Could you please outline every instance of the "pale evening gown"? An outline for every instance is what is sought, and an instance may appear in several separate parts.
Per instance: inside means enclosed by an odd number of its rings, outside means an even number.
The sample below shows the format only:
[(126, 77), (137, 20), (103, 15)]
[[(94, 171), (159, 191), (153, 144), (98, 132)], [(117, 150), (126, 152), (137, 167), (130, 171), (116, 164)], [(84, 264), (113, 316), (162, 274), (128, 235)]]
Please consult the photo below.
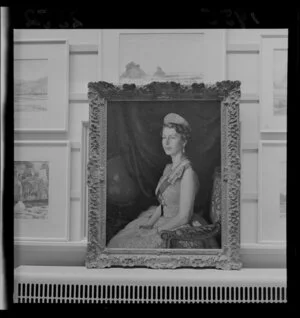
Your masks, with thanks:
[[(163, 215), (159, 217), (159, 218), (153, 226), (153, 229), (140, 229), (139, 226), (146, 224), (148, 220), (156, 210), (158, 208), (160, 209), (161, 206), (153, 206), (139, 215), (138, 218), (128, 224), (111, 239), (107, 247), (110, 248), (160, 248), (163, 246), (161, 237), (157, 232), (157, 227), (160, 227), (168, 222), (179, 213), (180, 197), (180, 189), (181, 181), (184, 171), (189, 168), (192, 168), (189, 160), (185, 159), (176, 167), (173, 170), (170, 163), (165, 168), (163, 174), (158, 183), (156, 190), (156, 194), (160, 202), (163, 207)], [(163, 192), (159, 194), (159, 188), (167, 179), (168, 185)], [(193, 177), (197, 190), (198, 188), (198, 179), (196, 174), (193, 169)], [(200, 217), (201, 224), (208, 224), (205, 220)]]

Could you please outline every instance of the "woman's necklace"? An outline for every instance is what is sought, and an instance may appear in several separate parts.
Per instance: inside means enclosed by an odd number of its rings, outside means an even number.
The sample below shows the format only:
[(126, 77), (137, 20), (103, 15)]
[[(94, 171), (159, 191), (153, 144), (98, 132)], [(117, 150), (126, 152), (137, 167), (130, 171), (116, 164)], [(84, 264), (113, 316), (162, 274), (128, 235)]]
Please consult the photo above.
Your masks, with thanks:
[(174, 166), (172, 165), (171, 167), (171, 171), (173, 171), (187, 158), (185, 156), (181, 158), (178, 163)]

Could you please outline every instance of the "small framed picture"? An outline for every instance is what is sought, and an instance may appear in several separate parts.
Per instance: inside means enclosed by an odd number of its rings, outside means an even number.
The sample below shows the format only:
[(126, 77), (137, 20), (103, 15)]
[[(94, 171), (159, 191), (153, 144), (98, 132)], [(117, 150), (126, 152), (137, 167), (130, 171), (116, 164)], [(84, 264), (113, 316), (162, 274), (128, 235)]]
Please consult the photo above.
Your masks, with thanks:
[(286, 169), (287, 165), (286, 148), (286, 141), (261, 141), (259, 149), (259, 207), (258, 230), (258, 243), (277, 244), (286, 244), (286, 202), (287, 197), (286, 188)]
[(66, 132), (68, 129), (68, 97), (69, 91), (68, 87), (69, 67), (69, 49), (67, 40), (14, 40), (14, 123), (16, 132)]
[(262, 36), (261, 41), (261, 51), (260, 72), (261, 70), (260, 83), (261, 109), (261, 131), (270, 132), (274, 131), (279, 132), (285, 132), (287, 128), (287, 81), (288, 59), (288, 36), (283, 35), (279, 37)]
[(14, 215), (15, 241), (69, 241), (69, 216), (70, 184), (70, 146), (68, 141), (15, 141), (14, 168)]

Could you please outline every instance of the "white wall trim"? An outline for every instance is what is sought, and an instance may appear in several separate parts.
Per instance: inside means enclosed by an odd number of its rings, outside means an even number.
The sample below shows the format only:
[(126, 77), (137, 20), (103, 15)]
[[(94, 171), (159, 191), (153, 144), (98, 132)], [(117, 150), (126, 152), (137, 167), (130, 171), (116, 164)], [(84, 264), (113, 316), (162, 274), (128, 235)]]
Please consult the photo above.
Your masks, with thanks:
[(68, 44), (68, 40), (66, 39), (16, 39), (12, 42), (15, 44)]
[(103, 30), (101, 30), (103, 29), (99, 30), (98, 39), (98, 51), (97, 68), (97, 81), (101, 81), (103, 78)]
[(286, 255), (286, 244), (279, 243), (277, 244), (256, 243), (242, 243), (240, 247), (241, 249), (241, 253), (244, 254), (266, 254), (271, 255), (269, 254), (276, 255)]
[(79, 44), (73, 45), (75, 44), (71, 45), (70, 46), (70, 54), (98, 54), (98, 49), (97, 45), (83, 44)]
[[(85, 266), (85, 259), (87, 247), (87, 243), (86, 239), (81, 241), (71, 242), (15, 242), (15, 246), (14, 250), (15, 254), (15, 267), (22, 265), (41, 265), (45, 266), (49, 265), (58, 266)], [(284, 246), (280, 245), (273, 245), (249, 243), (242, 243), (240, 253), (243, 264), (243, 268), (286, 268), (286, 250)]]
[(258, 193), (242, 193), (241, 200), (245, 202), (258, 202)]
[(242, 148), (242, 152), (258, 152), (258, 143), (242, 143), (241, 148)]
[(87, 93), (70, 93), (69, 98), (69, 102), (74, 103), (88, 103), (88, 98)]
[(259, 54), (260, 52), (260, 45), (258, 44), (231, 44), (227, 46), (227, 50), (226, 53), (229, 54)]
[(82, 150), (81, 149), (81, 143), (76, 141), (71, 141), (70, 143), (71, 147), (71, 151), (73, 152)]
[(241, 96), (240, 103), (250, 104), (255, 103), (259, 103), (260, 99), (259, 100), (259, 95), (257, 94), (242, 94)]
[(81, 238), (86, 239), (88, 231), (88, 216), (87, 205), (88, 199), (86, 190), (87, 186), (87, 169), (86, 169), (88, 162), (88, 137), (89, 121), (82, 121), (81, 146), (82, 144), (81, 159), (81, 177), (82, 175), (81, 184)]
[(71, 190), (73, 191), (71, 191), (71, 195), (70, 197), (72, 201), (80, 201), (80, 191)]
[(285, 130), (262, 130), (260, 131), (261, 137), (261, 139), (270, 140), (268, 139), (277, 140), (283, 140), (287, 139), (287, 131)]
[(288, 38), (288, 34), (262, 34), (261, 37), (264, 38)]

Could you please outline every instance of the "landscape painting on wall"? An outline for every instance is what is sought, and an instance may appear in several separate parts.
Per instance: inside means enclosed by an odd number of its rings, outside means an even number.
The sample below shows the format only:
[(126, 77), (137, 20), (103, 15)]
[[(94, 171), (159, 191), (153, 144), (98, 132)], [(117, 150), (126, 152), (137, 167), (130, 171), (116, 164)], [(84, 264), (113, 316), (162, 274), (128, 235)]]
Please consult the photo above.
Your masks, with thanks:
[(273, 60), (273, 100), (274, 98), (273, 111), (274, 115), (286, 115), (287, 107), (287, 52), (289, 52), (285, 49), (275, 49), (273, 55), (274, 59)]
[(286, 162), (284, 161), (280, 163), (280, 170), (281, 174), (280, 183), (280, 216), (284, 217), (286, 214)]
[(15, 112), (34, 112), (47, 111), (48, 89), (48, 61), (45, 59), (38, 60), (14, 60), (14, 108)]
[(43, 161), (14, 161), (14, 217), (20, 219), (47, 219), (48, 215), (49, 195), (49, 162)]
[(138, 85), (143, 85), (153, 81), (174, 81), (189, 84), (197, 82), (203, 82), (205, 75), (203, 72), (203, 65), (204, 61), (203, 54), (203, 34), (181, 34), (123, 34), (120, 36), (119, 77), (120, 83), (134, 83)]

